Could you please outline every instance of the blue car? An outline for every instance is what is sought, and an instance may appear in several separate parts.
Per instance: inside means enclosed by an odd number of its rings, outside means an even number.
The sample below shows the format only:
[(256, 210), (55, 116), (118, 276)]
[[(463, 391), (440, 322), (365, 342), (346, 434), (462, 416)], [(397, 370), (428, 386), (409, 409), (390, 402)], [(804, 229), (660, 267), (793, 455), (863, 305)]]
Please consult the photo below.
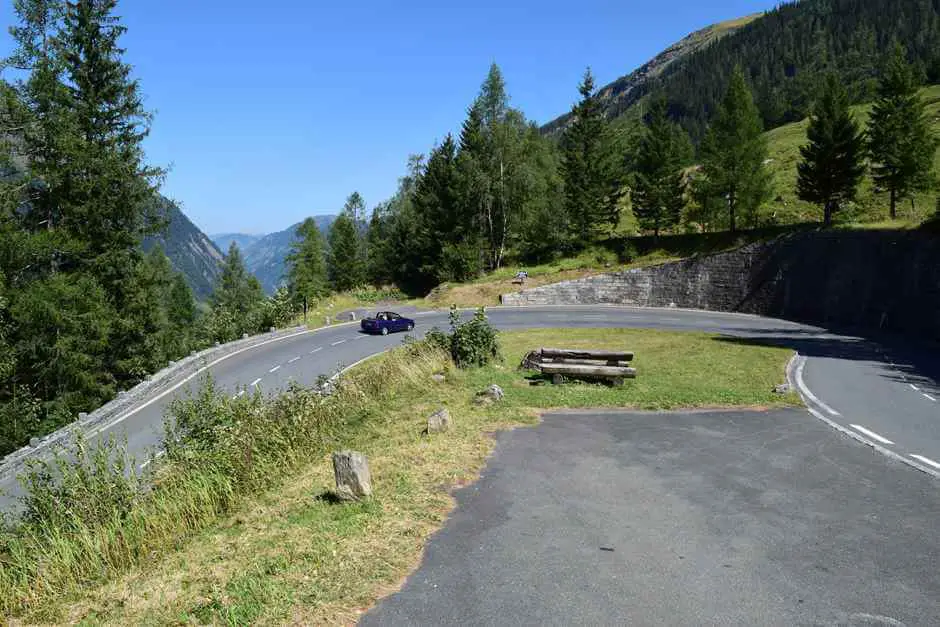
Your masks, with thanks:
[(373, 317), (366, 318), (361, 321), (361, 329), (367, 333), (374, 333), (385, 335), (391, 332), (408, 331), (413, 330), (415, 325), (414, 320), (400, 316), (399, 314), (392, 312), (379, 312)]

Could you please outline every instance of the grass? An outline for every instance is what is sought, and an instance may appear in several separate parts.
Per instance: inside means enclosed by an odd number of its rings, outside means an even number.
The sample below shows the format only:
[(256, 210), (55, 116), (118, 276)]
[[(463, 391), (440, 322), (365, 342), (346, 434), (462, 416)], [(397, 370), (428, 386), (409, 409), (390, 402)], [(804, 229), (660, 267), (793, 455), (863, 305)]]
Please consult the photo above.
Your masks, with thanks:
[[(136, 566), (102, 580), (94, 578), (54, 594), (36, 598), (23, 617), (26, 621), (79, 622), (86, 624), (199, 623), (323, 624), (352, 622), (376, 599), (394, 590), (419, 562), (426, 538), (443, 524), (454, 503), (450, 489), (473, 481), (493, 447), (492, 431), (537, 423), (537, 410), (555, 407), (632, 407), (652, 409), (793, 403), (795, 398), (773, 396), (771, 386), (782, 381), (789, 350), (731, 343), (707, 334), (625, 330), (557, 329), (502, 334), (503, 361), (481, 369), (456, 371), (440, 355), (416, 357), (405, 349), (358, 367), (341, 386), (342, 418), (337, 415), (329, 436), (312, 441), (281, 468), (271, 468), (258, 489), (233, 498), (231, 506), (201, 531), (165, 532), (172, 542), (143, 552)], [(524, 353), (543, 345), (635, 349), (639, 377), (620, 388), (591, 384), (533, 386), (515, 368)], [(362, 504), (334, 505), (326, 496), (333, 484), (328, 452), (349, 446), (369, 456), (376, 495)], [(421, 434), (427, 416), (440, 407), (448, 407), (455, 423), (448, 433), (431, 437)], [(493, 382), (502, 386), (507, 397), (500, 403), (482, 407), (473, 403), (474, 394)], [(445, 372), (445, 383), (431, 383), (432, 372)]]

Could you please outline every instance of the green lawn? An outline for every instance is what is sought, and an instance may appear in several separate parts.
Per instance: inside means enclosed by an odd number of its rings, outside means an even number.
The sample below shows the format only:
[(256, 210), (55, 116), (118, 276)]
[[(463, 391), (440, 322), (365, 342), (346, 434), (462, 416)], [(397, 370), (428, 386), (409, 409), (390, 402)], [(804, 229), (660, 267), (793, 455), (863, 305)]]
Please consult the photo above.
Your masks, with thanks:
[[(537, 423), (539, 410), (567, 407), (630, 407), (646, 409), (728, 406), (763, 406), (796, 403), (796, 397), (772, 395), (771, 386), (783, 382), (790, 351), (729, 342), (708, 334), (604, 329), (551, 329), (501, 334), (502, 361), (477, 370), (457, 371), (438, 356), (416, 359), (403, 350), (360, 366), (347, 378), (340, 391), (346, 413), (328, 446), (309, 451), (310, 461), (272, 478), (268, 489), (240, 497), (235, 506), (218, 521), (194, 535), (181, 534), (174, 547), (150, 555), (127, 573), (48, 597), (32, 606), (26, 620), (99, 624), (229, 623), (296, 624), (351, 623), (378, 598), (392, 592), (419, 562), (426, 539), (443, 525), (454, 504), (450, 489), (473, 481), (493, 448), (492, 432)], [(634, 349), (639, 376), (617, 389), (601, 384), (530, 385), (531, 374), (515, 369), (525, 352), (543, 346)], [(320, 497), (333, 487), (329, 451), (349, 447), (369, 456), (375, 495), (364, 504), (336, 505)], [(442, 406), (449, 409), (454, 422), (451, 431), (430, 437), (422, 433), (428, 415)], [(473, 402), (476, 393), (493, 382), (503, 386), (505, 400), (480, 407)], [(433, 372), (444, 372), (445, 383), (431, 382)]]

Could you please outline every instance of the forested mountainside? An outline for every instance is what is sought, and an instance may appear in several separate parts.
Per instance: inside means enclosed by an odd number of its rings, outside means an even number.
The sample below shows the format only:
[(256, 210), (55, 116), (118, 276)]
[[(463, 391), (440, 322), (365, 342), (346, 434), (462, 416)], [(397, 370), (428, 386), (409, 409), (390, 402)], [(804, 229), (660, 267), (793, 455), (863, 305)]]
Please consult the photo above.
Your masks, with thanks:
[(165, 220), (166, 230), (161, 234), (143, 239), (143, 247), (148, 253), (157, 243), (162, 247), (174, 270), (183, 274), (197, 299), (206, 300), (211, 293), (221, 271), (223, 256), (219, 249), (180, 209), (175, 203), (162, 196), (157, 196), (157, 214)]
[[(873, 96), (881, 61), (896, 41), (902, 45), (925, 82), (940, 83), (940, 0), (806, 0), (782, 5), (732, 30), (723, 37), (715, 37), (665, 66), (661, 70), (603, 103), (609, 119), (622, 116), (648, 94), (662, 94), (667, 98), (670, 115), (684, 126), (696, 142), (702, 138), (708, 123), (726, 89), (731, 70), (738, 64), (743, 68), (767, 129), (805, 118), (826, 71), (837, 71), (853, 102), (869, 101)], [(630, 83), (630, 75), (605, 88)], [(556, 120), (542, 128), (549, 131), (560, 122)]]

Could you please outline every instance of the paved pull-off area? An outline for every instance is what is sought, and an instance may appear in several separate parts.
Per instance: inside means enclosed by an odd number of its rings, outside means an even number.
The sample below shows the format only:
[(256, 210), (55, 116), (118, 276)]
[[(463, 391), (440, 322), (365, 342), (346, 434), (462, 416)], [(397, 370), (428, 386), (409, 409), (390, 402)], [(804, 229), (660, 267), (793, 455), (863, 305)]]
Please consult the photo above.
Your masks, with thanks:
[(799, 409), (760, 412), (734, 411), (675, 413), (563, 413), (547, 415), (540, 426), (499, 433), (496, 450), (478, 482), (457, 492), (458, 507), (443, 530), (431, 539), (421, 565), (400, 590), (363, 617), (362, 625), (934, 625), (940, 624), (940, 495), (934, 478), (857, 443)]

